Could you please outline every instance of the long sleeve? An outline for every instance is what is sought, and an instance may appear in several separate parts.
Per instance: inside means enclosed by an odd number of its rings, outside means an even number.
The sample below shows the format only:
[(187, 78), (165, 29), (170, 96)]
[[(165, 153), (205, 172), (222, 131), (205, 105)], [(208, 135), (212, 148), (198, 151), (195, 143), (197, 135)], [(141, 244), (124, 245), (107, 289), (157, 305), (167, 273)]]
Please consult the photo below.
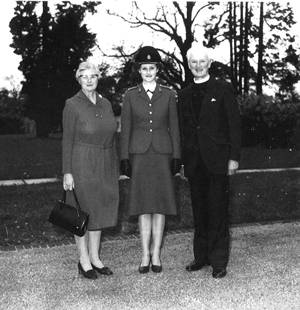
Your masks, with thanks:
[(181, 158), (180, 136), (179, 127), (178, 115), (177, 110), (175, 93), (172, 93), (170, 101), (169, 114), (169, 129), (172, 145), (172, 157), (175, 158)]
[(63, 129), (62, 150), (62, 173), (64, 174), (68, 173), (72, 173), (72, 153), (75, 131), (76, 113), (70, 102), (69, 103), (67, 99), (65, 107), (63, 111)]
[(120, 160), (125, 159), (129, 159), (129, 148), (132, 129), (132, 116), (129, 98), (128, 94), (129, 93), (125, 94), (124, 99), (122, 110), (121, 119), (121, 124), (120, 145)]
[(232, 86), (229, 84), (227, 88), (226, 87), (224, 96), (225, 100), (225, 105), (228, 122), (230, 141), (231, 142), (229, 158), (233, 160), (238, 161), (240, 160), (241, 144), (241, 132), (240, 115), (236, 98), (235, 93)]

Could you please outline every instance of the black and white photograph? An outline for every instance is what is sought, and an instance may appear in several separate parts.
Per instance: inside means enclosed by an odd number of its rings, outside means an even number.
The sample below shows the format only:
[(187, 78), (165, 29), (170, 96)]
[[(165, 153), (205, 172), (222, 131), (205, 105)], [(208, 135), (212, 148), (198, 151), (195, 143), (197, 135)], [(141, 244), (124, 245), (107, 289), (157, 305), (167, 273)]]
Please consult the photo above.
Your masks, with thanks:
[(222, 1), (218, 2), (154, 0), (54, 1), (9, 1), (0, 4), (0, 253), (0, 310), (289, 310), (300, 310), (300, 2), (296, 0), (286, 1)]

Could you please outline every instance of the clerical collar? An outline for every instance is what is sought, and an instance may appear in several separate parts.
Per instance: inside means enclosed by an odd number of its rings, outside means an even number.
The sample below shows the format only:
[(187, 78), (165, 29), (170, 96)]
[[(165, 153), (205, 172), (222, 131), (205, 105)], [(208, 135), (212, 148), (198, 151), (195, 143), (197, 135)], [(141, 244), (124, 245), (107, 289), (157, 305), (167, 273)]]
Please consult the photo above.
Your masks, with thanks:
[(156, 83), (152, 84), (148, 85), (150, 84), (144, 84), (143, 82), (143, 86), (147, 93), (147, 89), (148, 90), (152, 92), (154, 92), (154, 91), (156, 87)]
[(194, 77), (194, 83), (199, 84), (206, 82), (210, 79), (210, 75), (208, 73), (207, 76), (202, 79), (198, 79), (197, 81)]

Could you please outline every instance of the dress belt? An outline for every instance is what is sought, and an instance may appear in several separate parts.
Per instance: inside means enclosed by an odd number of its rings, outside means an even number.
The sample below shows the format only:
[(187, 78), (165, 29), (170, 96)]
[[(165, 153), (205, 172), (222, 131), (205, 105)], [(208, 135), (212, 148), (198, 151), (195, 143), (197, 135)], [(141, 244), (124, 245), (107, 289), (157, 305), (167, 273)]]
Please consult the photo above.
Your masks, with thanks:
[(91, 144), (85, 143), (77, 142), (76, 141), (75, 146), (77, 145), (86, 146), (84, 147), (99, 148), (104, 149), (111, 148), (113, 147), (113, 143), (104, 145)]

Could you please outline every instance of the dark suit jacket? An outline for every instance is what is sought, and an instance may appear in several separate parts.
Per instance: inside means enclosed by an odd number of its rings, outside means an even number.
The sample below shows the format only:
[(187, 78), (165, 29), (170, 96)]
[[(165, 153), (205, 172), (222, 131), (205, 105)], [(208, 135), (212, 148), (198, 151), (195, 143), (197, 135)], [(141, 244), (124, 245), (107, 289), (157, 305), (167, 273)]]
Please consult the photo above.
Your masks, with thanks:
[(120, 151), (120, 160), (129, 158), (129, 154), (134, 154), (143, 153), (147, 151), (151, 144), (158, 153), (171, 153), (173, 158), (181, 158), (180, 139), (176, 101), (174, 91), (167, 87), (157, 84), (156, 88), (150, 100), (142, 84), (128, 90), (125, 95), (122, 109), (121, 122)]
[(219, 174), (228, 172), (228, 159), (239, 161), (240, 157), (240, 146), (241, 142), (240, 125), (240, 115), (235, 94), (231, 84), (223, 81), (218, 81), (211, 77), (208, 83), (206, 94), (203, 100), (199, 116), (194, 114), (192, 108), (192, 85), (178, 92), (178, 113), (181, 139), (182, 159), (185, 169), (185, 176), (188, 177), (193, 175), (195, 168), (199, 162), (200, 154), (208, 170), (212, 173)]

